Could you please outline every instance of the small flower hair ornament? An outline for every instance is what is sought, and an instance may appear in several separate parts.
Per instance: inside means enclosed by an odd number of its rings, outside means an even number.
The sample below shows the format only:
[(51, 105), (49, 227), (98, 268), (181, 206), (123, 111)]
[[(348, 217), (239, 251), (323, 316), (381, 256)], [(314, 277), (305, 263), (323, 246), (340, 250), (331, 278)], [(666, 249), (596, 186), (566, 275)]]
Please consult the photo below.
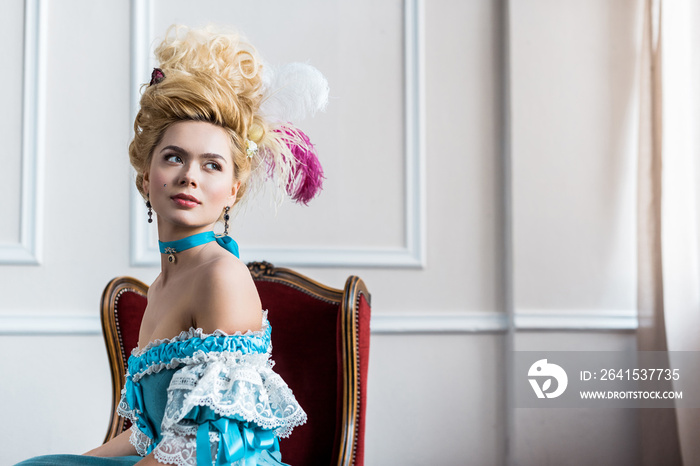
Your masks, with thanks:
[(258, 152), (258, 148), (257, 144), (253, 141), (248, 139), (247, 141), (246, 154), (248, 158), (253, 158)]

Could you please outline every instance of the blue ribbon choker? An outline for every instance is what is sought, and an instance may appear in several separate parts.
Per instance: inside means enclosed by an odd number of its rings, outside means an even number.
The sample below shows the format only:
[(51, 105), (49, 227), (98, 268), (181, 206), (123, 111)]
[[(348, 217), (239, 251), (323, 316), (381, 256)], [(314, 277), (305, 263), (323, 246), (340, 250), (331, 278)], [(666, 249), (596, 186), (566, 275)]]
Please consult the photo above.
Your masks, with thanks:
[(239, 251), (238, 244), (229, 236), (216, 236), (213, 231), (209, 231), (192, 235), (175, 241), (165, 242), (158, 241), (159, 245), (159, 249), (162, 254), (168, 254), (168, 262), (175, 263), (176, 259), (175, 254), (200, 245), (215, 241), (222, 247), (239, 258)]

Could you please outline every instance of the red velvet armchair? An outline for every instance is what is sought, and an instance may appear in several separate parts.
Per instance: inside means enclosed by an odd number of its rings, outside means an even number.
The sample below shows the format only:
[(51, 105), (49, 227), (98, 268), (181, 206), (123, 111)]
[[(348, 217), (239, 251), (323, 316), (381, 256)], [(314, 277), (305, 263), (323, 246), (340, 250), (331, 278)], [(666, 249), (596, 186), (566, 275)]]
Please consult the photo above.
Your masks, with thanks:
[[(355, 276), (348, 277), (343, 290), (330, 288), (289, 269), (277, 268), (266, 262), (256, 262), (248, 264), (272, 327), (273, 357), (276, 370), (293, 390), (296, 397), (308, 415), (307, 423), (295, 429), (291, 437), (280, 441), (283, 461), (296, 466), (317, 465), (363, 465), (367, 370), (369, 349), (370, 296), (362, 280)], [(146, 306), (147, 285), (131, 277), (118, 277), (109, 282), (102, 296), (101, 315), (102, 327), (110, 363), (113, 391), (112, 413), (105, 442), (129, 428), (129, 422), (115, 414), (124, 382), (127, 360), (132, 348), (137, 346), (140, 323)]]

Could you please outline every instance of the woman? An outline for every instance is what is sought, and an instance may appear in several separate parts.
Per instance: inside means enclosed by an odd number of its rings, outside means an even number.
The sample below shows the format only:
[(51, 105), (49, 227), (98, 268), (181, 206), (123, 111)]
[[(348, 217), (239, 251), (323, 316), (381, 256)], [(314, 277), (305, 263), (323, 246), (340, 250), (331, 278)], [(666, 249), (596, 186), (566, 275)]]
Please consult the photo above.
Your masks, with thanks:
[[(255, 50), (235, 35), (174, 26), (155, 52), (160, 66), (153, 71), (151, 82), (144, 90), (129, 153), (136, 175), (136, 184), (148, 207), (148, 223), (156, 213), (162, 270), (148, 291), (148, 303), (140, 329), (139, 347), (132, 352), (118, 413), (132, 420), (133, 428), (83, 455), (54, 455), (36, 458), (20, 464), (140, 464), (245, 464), (281, 464), (277, 438), (286, 436), (307, 418), (286, 384), (270, 369), (270, 327), (248, 269), (238, 258), (238, 245), (227, 236), (231, 210), (256, 181), (272, 179), (298, 202), (307, 203), (320, 188), (322, 172), (307, 136), (283, 120), (280, 102), (289, 100), (294, 91), (271, 78), (263, 85), (262, 66)], [(307, 91), (295, 101), (313, 102), (311, 107), (321, 107), (327, 97), (327, 83), (315, 69), (301, 66)], [(224, 235), (215, 235), (213, 230), (220, 219), (224, 224)]]

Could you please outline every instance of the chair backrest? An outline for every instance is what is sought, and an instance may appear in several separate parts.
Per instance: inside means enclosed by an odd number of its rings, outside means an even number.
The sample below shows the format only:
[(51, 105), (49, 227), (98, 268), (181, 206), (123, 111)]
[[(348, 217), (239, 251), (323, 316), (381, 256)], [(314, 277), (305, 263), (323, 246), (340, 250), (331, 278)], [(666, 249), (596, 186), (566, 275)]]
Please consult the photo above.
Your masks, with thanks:
[[(362, 280), (355, 276), (348, 277), (344, 290), (330, 288), (289, 269), (277, 268), (266, 262), (256, 262), (248, 265), (272, 326), (273, 358), (276, 370), (290, 386), (309, 418), (306, 424), (296, 428), (291, 438), (279, 441), (285, 463), (299, 465), (363, 465), (367, 370), (369, 349), (370, 296)], [(108, 284), (102, 296), (102, 323), (110, 364), (113, 386), (113, 412), (118, 403), (126, 369), (126, 362), (132, 348), (137, 345), (140, 322), (146, 306), (147, 286), (134, 278), (118, 277)], [(113, 413), (105, 442), (129, 427), (126, 421)]]
[(101, 319), (102, 329), (109, 360), (112, 383), (112, 410), (105, 442), (118, 435), (130, 427), (130, 421), (117, 415), (116, 408), (119, 402), (122, 388), (124, 387), (127, 361), (132, 349), (138, 345), (138, 340), (140, 325), (147, 303), (147, 296), (148, 286), (142, 282), (132, 277), (117, 277), (109, 282), (102, 294), (101, 303)]

